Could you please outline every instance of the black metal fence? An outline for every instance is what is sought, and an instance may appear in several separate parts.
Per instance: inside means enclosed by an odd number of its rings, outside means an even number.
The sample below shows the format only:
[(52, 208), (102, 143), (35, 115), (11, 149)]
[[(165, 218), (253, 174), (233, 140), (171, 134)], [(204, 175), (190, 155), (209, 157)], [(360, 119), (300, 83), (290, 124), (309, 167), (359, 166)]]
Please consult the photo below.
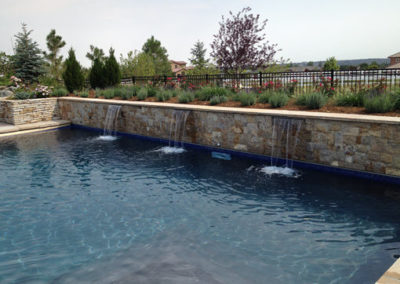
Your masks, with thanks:
[(197, 75), (167, 76), (140, 76), (122, 79), (121, 84), (133, 84), (137, 85), (150, 84), (155, 84), (160, 86), (169, 84), (176, 85), (180, 85), (185, 84), (186, 86), (193, 87), (204, 85), (212, 85), (242, 89), (246, 89), (269, 88), (273, 89), (286, 88), (292, 88), (297, 93), (301, 93), (313, 91), (319, 88), (332, 88), (338, 91), (351, 90), (358, 90), (362, 88), (380, 88), (392, 90), (400, 86), (400, 69), (379, 69), (375, 70), (337, 71), (315, 71), (293, 72), (258, 73)]

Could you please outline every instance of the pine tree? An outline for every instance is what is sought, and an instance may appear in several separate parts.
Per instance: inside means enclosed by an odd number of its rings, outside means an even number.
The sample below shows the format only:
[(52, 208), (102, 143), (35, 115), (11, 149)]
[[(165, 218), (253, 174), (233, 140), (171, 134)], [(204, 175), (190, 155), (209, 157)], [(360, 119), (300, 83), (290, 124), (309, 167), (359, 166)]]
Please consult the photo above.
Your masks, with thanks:
[(172, 73), (170, 63), (169, 65), (167, 50), (163, 47), (161, 45), (160, 41), (156, 40), (153, 35), (152, 37), (148, 39), (142, 48), (142, 51), (152, 57), (155, 69), (156, 76), (157, 75), (168, 75)]
[(43, 64), (42, 51), (38, 48), (38, 44), (29, 37), (33, 30), (27, 31), (27, 24), (22, 24), (22, 31), (15, 35), (16, 39), (14, 61), (15, 75), (20, 78), (29, 83), (37, 81), (39, 76), (44, 73)]
[(105, 62), (104, 71), (105, 84), (108, 86), (114, 86), (120, 83), (121, 79), (121, 73), (118, 62), (117, 61), (114, 55), (114, 49), (110, 48), (109, 53), (109, 58), (108, 56)]
[(205, 68), (209, 60), (205, 58), (207, 50), (204, 47), (204, 43), (200, 41), (197, 41), (194, 46), (191, 50), (192, 57), (193, 58), (189, 59), (191, 63), (194, 67), (198, 69), (202, 69)]
[(49, 53), (44, 52), (45, 57), (48, 61), (50, 65), (50, 72), (51, 76), (57, 80), (61, 79), (60, 78), (60, 68), (62, 61), (63, 57), (58, 55), (62, 47), (64, 47), (66, 43), (63, 41), (61, 36), (57, 35), (56, 36), (56, 32), (53, 28), (47, 36), (47, 46), (49, 50)]
[(68, 91), (72, 93), (75, 90), (79, 90), (83, 88), (84, 84), (84, 77), (82, 72), (82, 68), (78, 61), (76, 59), (75, 53), (73, 49), (71, 48), (68, 53), (68, 57), (65, 62), (65, 70), (63, 74), (62, 75), (64, 82), (65, 85)]
[(100, 59), (99, 58), (95, 58), (93, 62), (92, 69), (91, 67), (89, 78), (90, 84), (92, 88), (105, 88), (107, 84), (106, 85), (105, 70), (104, 65)]

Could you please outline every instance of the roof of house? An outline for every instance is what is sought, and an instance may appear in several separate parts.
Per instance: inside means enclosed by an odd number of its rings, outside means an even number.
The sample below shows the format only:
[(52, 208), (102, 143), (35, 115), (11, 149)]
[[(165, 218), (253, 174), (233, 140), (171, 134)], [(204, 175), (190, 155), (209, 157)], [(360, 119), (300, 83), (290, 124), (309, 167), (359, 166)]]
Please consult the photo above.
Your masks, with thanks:
[(172, 63), (180, 65), (185, 65), (188, 64), (184, 61), (181, 61), (169, 60), (170, 63)]
[(400, 68), (400, 63), (396, 63), (396, 64), (391, 65), (385, 68), (388, 69), (395, 69)]
[(394, 57), (400, 57), (400, 52), (397, 53), (390, 56), (389, 57), (389, 58)]
[(181, 71), (185, 71), (194, 69), (194, 68), (193, 66), (190, 66), (186, 67), (179, 67), (173, 70), (173, 73), (177, 73)]

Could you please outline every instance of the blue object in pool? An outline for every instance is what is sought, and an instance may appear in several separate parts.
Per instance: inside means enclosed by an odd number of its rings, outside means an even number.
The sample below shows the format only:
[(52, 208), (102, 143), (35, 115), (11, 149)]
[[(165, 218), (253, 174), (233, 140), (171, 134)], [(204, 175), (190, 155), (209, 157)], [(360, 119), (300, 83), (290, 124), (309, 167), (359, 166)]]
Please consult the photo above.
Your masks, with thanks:
[(231, 160), (231, 155), (227, 153), (217, 152), (213, 151), (212, 153), (211, 151), (211, 156), (214, 158), (225, 160)]
[(63, 130), (18, 136), (0, 140), (0, 283), (108, 283), (112, 280), (118, 282), (162, 282), (167, 278), (172, 283), (335, 283), (373, 283), (395, 260), (400, 253), (399, 201), (387, 197), (398, 189), (394, 186), (310, 170), (302, 170), (287, 178), (284, 171), (267, 169), (263, 162), (232, 155), (231, 163), (212, 158), (209, 152), (194, 149), (174, 154), (160, 153), (160, 143), (123, 137), (110, 141), (98, 140), (99, 133), (74, 129)]

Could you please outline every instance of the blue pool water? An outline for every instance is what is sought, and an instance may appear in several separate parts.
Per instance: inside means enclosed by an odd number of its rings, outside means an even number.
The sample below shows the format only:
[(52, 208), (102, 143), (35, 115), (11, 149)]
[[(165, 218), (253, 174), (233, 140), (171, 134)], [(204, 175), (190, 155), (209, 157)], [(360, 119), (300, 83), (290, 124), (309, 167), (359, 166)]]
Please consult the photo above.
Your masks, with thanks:
[(231, 160), (212, 159), (211, 152), (189, 149), (183, 152), (167, 154), (159, 150), (164, 144), (124, 137), (111, 141), (98, 140), (99, 133), (76, 129), (64, 129), (14, 137), (0, 140), (0, 283), (112, 283), (222, 283), (373, 283), (393, 263), (400, 253), (400, 203), (388, 194), (396, 187), (357, 179), (302, 169), (295, 178), (268, 174), (263, 170), (264, 162), (232, 156)]

